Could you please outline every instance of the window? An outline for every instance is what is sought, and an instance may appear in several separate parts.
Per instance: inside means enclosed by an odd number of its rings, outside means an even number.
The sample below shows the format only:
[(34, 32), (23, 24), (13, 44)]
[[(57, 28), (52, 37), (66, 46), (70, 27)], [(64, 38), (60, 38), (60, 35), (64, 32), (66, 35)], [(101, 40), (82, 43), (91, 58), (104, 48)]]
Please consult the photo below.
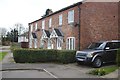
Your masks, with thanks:
[(30, 40), (29, 43), (29, 48), (32, 48), (32, 34), (30, 34), (29, 39)]
[(62, 15), (63, 14), (59, 15), (59, 25), (62, 25)]
[(61, 43), (60, 39), (57, 38), (57, 49), (61, 50), (62, 48), (62, 41)]
[(111, 49), (115, 49), (120, 48), (119, 43), (120, 45), (120, 43), (116, 42), (110, 42), (106, 44), (106, 47), (109, 47)]
[(34, 39), (34, 48), (37, 48), (37, 39)]
[(35, 29), (36, 30), (37, 30), (38, 24), (36, 22)]
[(48, 49), (51, 49), (51, 42), (49, 38), (48, 41)]
[(41, 38), (40, 43), (40, 48), (44, 48), (44, 42)]
[(42, 23), (42, 29), (45, 29), (45, 20), (43, 20)]
[(51, 28), (52, 24), (52, 18), (50, 18), (49, 21), (49, 28)]
[(68, 12), (68, 23), (73, 23), (74, 21), (74, 10), (72, 10)]
[(32, 48), (32, 39), (33, 39), (31, 31), (32, 33), (33, 29), (33, 25), (31, 23), (30, 28), (29, 39), (30, 40), (29, 43), (29, 48)]
[(66, 49), (70, 50), (74, 50), (75, 48), (75, 38), (73, 37), (68, 37), (66, 43)]

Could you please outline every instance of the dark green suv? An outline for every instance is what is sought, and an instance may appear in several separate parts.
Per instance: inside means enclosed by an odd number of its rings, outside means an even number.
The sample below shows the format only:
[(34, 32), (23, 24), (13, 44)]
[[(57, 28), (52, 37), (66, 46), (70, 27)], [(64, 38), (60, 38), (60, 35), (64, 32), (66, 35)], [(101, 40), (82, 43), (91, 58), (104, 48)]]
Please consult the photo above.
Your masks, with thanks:
[(114, 62), (116, 61), (116, 56), (118, 48), (120, 48), (120, 40), (113, 40), (111, 41), (102, 41), (90, 44), (90, 46), (86, 49), (82, 51), (77, 51), (76, 54), (76, 59), (78, 63), (84, 62), (85, 63), (93, 63), (91, 64), (95, 67), (101, 67), (103, 63)]

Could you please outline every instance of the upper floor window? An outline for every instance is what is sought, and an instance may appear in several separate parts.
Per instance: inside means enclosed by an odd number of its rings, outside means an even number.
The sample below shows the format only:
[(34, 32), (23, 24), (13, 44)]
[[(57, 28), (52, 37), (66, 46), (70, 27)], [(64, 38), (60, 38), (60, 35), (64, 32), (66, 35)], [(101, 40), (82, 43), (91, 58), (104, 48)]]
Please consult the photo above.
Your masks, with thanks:
[(49, 28), (51, 28), (52, 24), (52, 18), (50, 18), (49, 21)]
[(43, 20), (42, 23), (42, 29), (45, 29), (45, 20)]
[(38, 27), (38, 24), (36, 22), (35, 29), (36, 31)]
[(68, 12), (68, 23), (73, 23), (74, 21), (74, 10), (72, 10)]
[(63, 14), (59, 15), (59, 25), (62, 25), (62, 15)]

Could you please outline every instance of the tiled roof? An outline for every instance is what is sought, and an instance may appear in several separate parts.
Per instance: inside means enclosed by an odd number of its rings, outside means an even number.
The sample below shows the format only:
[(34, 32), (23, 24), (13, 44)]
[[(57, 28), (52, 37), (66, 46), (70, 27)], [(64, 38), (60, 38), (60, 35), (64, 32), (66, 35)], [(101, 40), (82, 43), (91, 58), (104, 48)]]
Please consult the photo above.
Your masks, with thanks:
[(57, 36), (63, 36), (60, 30), (55, 28), (54, 27), (55, 33), (56, 31)]
[(50, 32), (48, 30), (44, 30), (48, 38), (49, 36), (50, 38)]
[(32, 33), (33, 38), (37, 38), (37, 37), (36, 33)]
[(68, 6), (64, 8), (62, 8), (62, 9), (52, 13), (52, 14), (49, 15), (41, 18), (30, 23), (29, 24), (29, 25), (40, 20), (44, 19), (45, 18), (53, 15), (66, 10), (71, 8), (82, 4), (82, 2), (77, 2), (79, 3), (76, 3), (72, 5)]

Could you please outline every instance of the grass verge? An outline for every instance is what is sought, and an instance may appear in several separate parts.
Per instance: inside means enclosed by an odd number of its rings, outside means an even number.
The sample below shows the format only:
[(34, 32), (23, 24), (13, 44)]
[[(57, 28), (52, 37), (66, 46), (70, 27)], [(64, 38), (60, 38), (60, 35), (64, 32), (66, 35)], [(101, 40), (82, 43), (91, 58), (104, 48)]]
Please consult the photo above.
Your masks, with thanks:
[(3, 59), (7, 53), (8, 52), (0, 52), (0, 61), (3, 60)]
[(113, 72), (118, 69), (118, 66), (110, 66), (108, 67), (104, 67), (95, 69), (90, 71), (89, 74), (101, 76), (108, 74), (112, 72)]

